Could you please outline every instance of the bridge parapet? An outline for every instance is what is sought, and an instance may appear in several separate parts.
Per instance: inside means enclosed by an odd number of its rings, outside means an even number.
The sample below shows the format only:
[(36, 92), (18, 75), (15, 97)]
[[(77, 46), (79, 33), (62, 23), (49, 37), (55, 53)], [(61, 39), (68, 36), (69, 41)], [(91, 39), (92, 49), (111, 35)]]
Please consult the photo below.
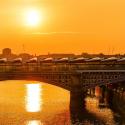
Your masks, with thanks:
[(48, 71), (55, 72), (75, 72), (77, 70), (125, 70), (125, 65), (91, 65), (75, 64), (66, 64), (68, 63), (64, 64), (39, 64), (35, 63), (27, 64), (19, 64), (21, 63), (17, 64), (19, 63), (11, 65), (9, 64), (0, 64), (0, 72), (50, 72)]

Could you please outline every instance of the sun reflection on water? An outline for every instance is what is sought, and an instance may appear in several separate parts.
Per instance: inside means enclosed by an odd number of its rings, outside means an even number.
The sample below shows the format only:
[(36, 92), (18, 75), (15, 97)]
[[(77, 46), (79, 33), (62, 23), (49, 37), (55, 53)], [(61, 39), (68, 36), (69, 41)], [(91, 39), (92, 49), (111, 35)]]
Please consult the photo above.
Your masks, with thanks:
[[(26, 110), (29, 112), (38, 112), (42, 110), (41, 107), (42, 109), (42, 100), (41, 96), (42, 92), (42, 85), (40, 84), (26, 84)], [(28, 124), (31, 125), (37, 125), (35, 124)]]
[(34, 120), (27, 122), (27, 124), (25, 125), (44, 125), (38, 120)]

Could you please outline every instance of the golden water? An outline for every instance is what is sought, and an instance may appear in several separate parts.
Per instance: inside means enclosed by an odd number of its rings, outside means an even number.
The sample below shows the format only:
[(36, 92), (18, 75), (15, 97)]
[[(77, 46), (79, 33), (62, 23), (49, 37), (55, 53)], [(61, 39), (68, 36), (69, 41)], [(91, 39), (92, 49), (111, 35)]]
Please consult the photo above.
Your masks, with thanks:
[[(71, 124), (69, 107), (70, 95), (69, 91), (67, 91), (61, 88), (45, 83), (36, 82), (28, 81), (1, 81), (0, 84), (0, 125), (69, 125)], [(95, 98), (88, 98), (90, 97), (86, 98), (86, 108), (89, 112), (95, 116), (97, 120), (101, 120), (102, 121), (108, 125), (115, 125), (116, 122), (114, 118), (114, 114), (113, 111), (107, 108), (103, 109), (99, 109), (98, 106), (98, 100)], [(86, 125), (90, 124), (90, 122), (86, 120)]]

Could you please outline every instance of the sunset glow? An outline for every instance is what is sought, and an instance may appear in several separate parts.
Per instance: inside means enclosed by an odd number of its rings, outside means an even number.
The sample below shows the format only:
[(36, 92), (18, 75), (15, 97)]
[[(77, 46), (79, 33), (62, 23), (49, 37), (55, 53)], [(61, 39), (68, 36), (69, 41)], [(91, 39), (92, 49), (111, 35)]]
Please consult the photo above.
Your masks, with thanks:
[[(124, 54), (125, 38), (124, 32), (125, 30), (125, 1), (123, 0), (91, 0), (87, 1), (81, 0), (75, 1), (77, 0), (67, 0), (69, 1), (61, 0), (18, 0), (13, 0), (11, 1), (5, 0), (0, 2), (0, 25), (1, 29), (0, 34), (0, 38), (1, 44), (0, 49), (7, 47), (12, 48), (15, 53), (20, 53), (22, 50), (22, 44), (25, 44), (25, 49), (27, 53), (35, 54), (47, 54), (48, 52), (53, 53), (72, 53), (81, 54), (82, 52), (95, 53), (99, 53), (110, 54), (119, 53)], [(38, 49), (41, 45), (42, 48)]]
[(68, 125), (83, 124), (87, 125), (94, 124), (106, 124), (108, 125), (125, 124), (125, 54), (125, 0), (0, 0), (0, 81), (0, 125)]

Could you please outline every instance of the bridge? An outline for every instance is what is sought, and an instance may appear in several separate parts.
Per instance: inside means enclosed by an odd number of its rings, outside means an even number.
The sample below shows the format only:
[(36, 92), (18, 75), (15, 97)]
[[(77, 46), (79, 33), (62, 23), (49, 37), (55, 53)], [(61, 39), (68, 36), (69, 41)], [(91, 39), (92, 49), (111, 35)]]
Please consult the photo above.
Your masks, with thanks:
[[(125, 59), (110, 58), (110, 59), (101, 60), (98, 58), (86, 60), (84, 58), (74, 59), (74, 61), (66, 58), (58, 60), (54, 60), (50, 58), (42, 60), (42, 61), (38, 60), (35, 58), (31, 59), (31, 60), (24, 62), (20, 59), (16, 59), (12, 61), (8, 61), (5, 59), (0, 59), (0, 80), (33, 80), (43, 82), (57, 86), (65, 89), (69, 91), (70, 91), (70, 104), (71, 112), (75, 112), (75, 116), (77, 111), (73, 111), (76, 109), (81, 109), (78, 111), (82, 113), (83, 105), (85, 105), (84, 101), (83, 101), (88, 90), (90, 90), (90, 91), (97, 86), (104, 86), (108, 88), (112, 89), (113, 86), (117, 86), (120, 82), (124, 87), (125, 77)], [(81, 119), (81, 116), (79, 112), (78, 115)], [(109, 102), (111, 102), (111, 97)]]
[(50, 59), (46, 59), (42, 61), (38, 61), (34, 58), (26, 62), (23, 62), (19, 60), (21, 59), (16, 59), (12, 61), (4, 62), (5, 58), (4, 60), (0, 59), (0, 80), (33, 80), (37, 81), (46, 82), (49, 84), (52, 84), (61, 87), (70, 91), (77, 91), (82, 90), (82, 91), (88, 88), (92, 88), (98, 85), (98, 86), (112, 84), (121, 83), (125, 81), (125, 64), (123, 59), (119, 59), (123, 61), (119, 61), (115, 59), (117, 58), (111, 58), (108, 60), (106, 59), (102, 61), (98, 58), (90, 59), (86, 61), (81, 60), (75, 59), (75, 61), (69, 61), (65, 58), (55, 62)]

